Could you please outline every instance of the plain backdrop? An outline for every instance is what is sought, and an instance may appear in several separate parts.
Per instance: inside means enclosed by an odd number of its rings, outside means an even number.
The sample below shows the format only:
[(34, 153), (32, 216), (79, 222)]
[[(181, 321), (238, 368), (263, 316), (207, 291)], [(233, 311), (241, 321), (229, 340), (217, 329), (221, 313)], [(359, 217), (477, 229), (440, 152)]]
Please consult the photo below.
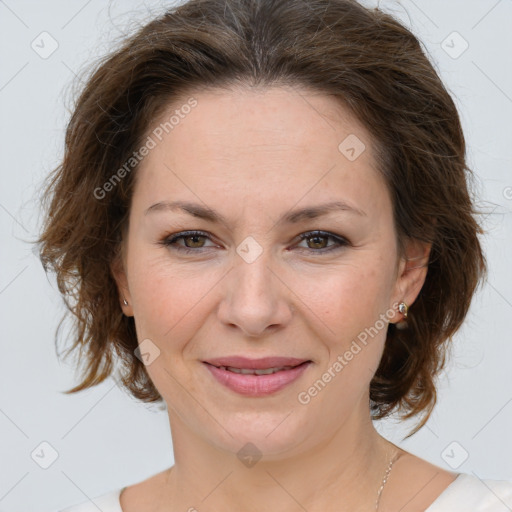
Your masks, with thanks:
[[(1, 241), (0, 290), (1, 338), (0, 377), (0, 511), (54, 511), (144, 479), (174, 464), (167, 412), (135, 401), (117, 387), (112, 379), (88, 391), (69, 396), (61, 393), (77, 383), (72, 364), (58, 361), (54, 342), (55, 330), (65, 308), (51, 277), (47, 279), (33, 246), (26, 241), (36, 238), (40, 223), (37, 199), (42, 180), (62, 157), (64, 131), (71, 97), (70, 85), (83, 66), (104, 54), (114, 42), (173, 3), (160, 1), (49, 0), (45, 1), (0, 0), (0, 125), (1, 155), (0, 221)], [(395, 0), (379, 2), (382, 9), (394, 14), (420, 38), (460, 110), (467, 141), (469, 162), (477, 177), (475, 188), (487, 234), (483, 240), (489, 264), (489, 278), (476, 296), (464, 327), (456, 336), (447, 370), (439, 380), (439, 401), (426, 426), (410, 439), (402, 440), (413, 424), (390, 419), (376, 423), (377, 428), (398, 445), (448, 470), (471, 473), (482, 479), (512, 479), (512, 347), (509, 322), (512, 317), (512, 170), (512, 49), (512, 3), (507, 0)]]

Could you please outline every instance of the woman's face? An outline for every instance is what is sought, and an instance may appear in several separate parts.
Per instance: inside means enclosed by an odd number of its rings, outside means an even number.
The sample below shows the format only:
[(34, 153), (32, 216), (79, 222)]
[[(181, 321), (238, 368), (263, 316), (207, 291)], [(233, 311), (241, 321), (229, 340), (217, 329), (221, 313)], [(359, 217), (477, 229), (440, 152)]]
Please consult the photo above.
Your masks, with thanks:
[[(342, 426), (369, 422), (368, 390), (383, 350), (388, 321), (401, 321), (395, 303), (413, 301), (422, 284), (421, 275), (403, 274), (404, 262), (398, 255), (389, 192), (376, 168), (370, 135), (335, 99), (305, 90), (276, 88), (198, 92), (192, 101), (176, 104), (148, 131), (148, 152), (137, 171), (124, 256), (124, 271), (115, 271), (120, 290), (128, 302), (123, 312), (134, 317), (138, 337), (150, 377), (168, 405), (172, 428), (183, 429), (215, 446), (235, 453), (249, 441), (269, 457), (308, 449), (333, 436)], [(272, 374), (254, 376), (254, 361), (263, 358), (287, 358), (275, 361), (259, 361), (261, 368), (284, 368)], [(166, 204), (173, 202), (189, 203), (196, 214)], [(189, 231), (201, 232), (173, 240), (173, 236)], [(320, 211), (327, 203), (339, 203), (330, 210)], [(239, 368), (252, 369), (251, 374), (241, 374)], [(164, 128), (158, 125), (176, 115)]]

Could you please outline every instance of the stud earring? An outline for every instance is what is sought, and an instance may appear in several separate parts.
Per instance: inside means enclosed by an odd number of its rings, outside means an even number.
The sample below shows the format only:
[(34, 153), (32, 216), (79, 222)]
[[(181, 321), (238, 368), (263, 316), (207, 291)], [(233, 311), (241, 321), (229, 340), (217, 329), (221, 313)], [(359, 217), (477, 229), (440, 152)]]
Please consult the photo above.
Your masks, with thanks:
[(397, 329), (402, 330), (407, 329), (408, 325), (406, 319), (408, 315), (408, 307), (406, 303), (402, 301), (398, 306), (398, 311), (402, 314), (403, 314), (404, 319), (402, 321), (398, 322), (395, 324)]
[(128, 301), (127, 303), (126, 299), (123, 298), (123, 303), (126, 307), (128, 305)]
[(407, 318), (408, 312), (408, 307), (406, 303), (402, 301), (398, 306), (398, 311), (404, 315), (404, 319)]

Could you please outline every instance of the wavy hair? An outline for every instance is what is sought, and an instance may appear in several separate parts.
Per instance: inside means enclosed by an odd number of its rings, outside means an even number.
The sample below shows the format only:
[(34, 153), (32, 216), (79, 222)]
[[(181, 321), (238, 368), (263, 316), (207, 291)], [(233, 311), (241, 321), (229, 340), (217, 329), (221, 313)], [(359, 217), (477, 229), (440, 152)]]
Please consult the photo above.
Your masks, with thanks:
[(398, 410), (404, 419), (425, 412), (414, 433), (425, 424), (436, 402), (435, 378), (445, 365), (447, 344), (463, 322), (479, 281), (486, 274), (486, 263), (478, 237), (484, 231), (479, 227), (469, 188), (472, 171), (467, 167), (465, 143), (457, 108), (416, 37), (396, 19), (377, 8), (366, 8), (354, 0), (190, 0), (151, 20), (95, 65), (76, 101), (66, 132), (63, 162), (48, 177), (43, 196), (45, 211), (43, 230), (38, 240), (43, 269), (53, 271), (74, 326), (73, 342), (66, 353), (78, 351), (84, 365), (79, 384), (65, 393), (74, 393), (98, 384), (116, 372), (123, 386), (136, 398), (149, 403), (163, 400), (134, 351), (138, 347), (134, 319), (123, 315), (110, 265), (117, 256), (127, 222), (137, 166), (101, 199), (94, 193), (138, 150), (150, 126), (171, 102), (191, 91), (242, 84), (267, 86), (280, 85), (302, 86), (336, 97), (371, 133), (378, 156), (377, 164), (389, 187), (398, 242), (414, 239), (432, 244), (425, 283), (409, 311), (408, 328), (402, 331), (390, 323), (382, 359), (370, 385), (370, 406), (373, 419), (380, 419)]

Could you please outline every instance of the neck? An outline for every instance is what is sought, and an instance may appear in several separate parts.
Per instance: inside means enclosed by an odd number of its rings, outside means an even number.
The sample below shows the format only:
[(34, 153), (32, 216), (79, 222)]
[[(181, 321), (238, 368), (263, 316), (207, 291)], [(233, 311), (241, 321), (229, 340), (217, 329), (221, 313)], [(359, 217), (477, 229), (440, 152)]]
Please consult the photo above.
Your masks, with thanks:
[(391, 457), (396, 453), (396, 447), (378, 434), (368, 416), (354, 414), (329, 438), (311, 447), (294, 447), (293, 453), (268, 458), (264, 457), (256, 463), (244, 465), (234, 452), (224, 450), (207, 442), (193, 432), (169, 409), (169, 413), (175, 458), (175, 464), (169, 474), (167, 488), (162, 495), (162, 510), (242, 510), (246, 512), (254, 512), (271, 509), (286, 512), (329, 510), (340, 512), (370, 511), (375, 509), (376, 498)]

